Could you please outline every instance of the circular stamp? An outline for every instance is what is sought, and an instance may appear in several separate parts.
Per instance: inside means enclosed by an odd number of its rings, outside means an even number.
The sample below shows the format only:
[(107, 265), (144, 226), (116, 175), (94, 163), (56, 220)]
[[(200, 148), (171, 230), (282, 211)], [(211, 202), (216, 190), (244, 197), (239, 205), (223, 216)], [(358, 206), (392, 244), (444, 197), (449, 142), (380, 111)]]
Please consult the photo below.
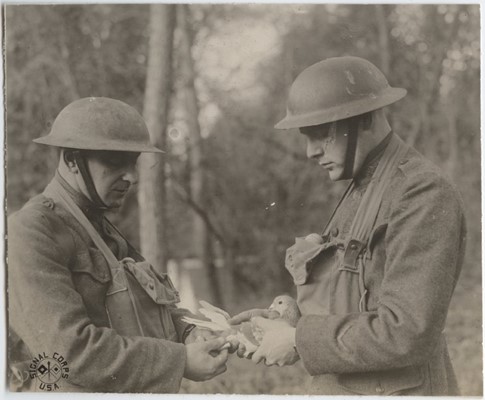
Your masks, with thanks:
[(55, 391), (60, 389), (61, 380), (69, 378), (69, 369), (67, 361), (65, 360), (63, 356), (56, 352), (51, 355), (43, 352), (33, 359), (29, 367), (29, 375), (31, 379), (37, 379), (39, 383), (39, 389), (46, 391)]

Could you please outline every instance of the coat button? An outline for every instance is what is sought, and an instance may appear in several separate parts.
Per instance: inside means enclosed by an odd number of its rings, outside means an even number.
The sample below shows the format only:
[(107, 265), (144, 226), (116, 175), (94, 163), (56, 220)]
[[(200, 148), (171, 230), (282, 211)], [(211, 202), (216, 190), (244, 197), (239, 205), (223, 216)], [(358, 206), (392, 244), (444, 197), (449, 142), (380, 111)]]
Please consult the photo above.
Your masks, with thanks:
[(46, 198), (46, 199), (42, 201), (42, 204), (47, 207), (51, 209), (54, 209), (54, 203), (52, 199), (48, 198)]
[(356, 250), (357, 248), (357, 246), (354, 242), (353, 245), (352, 243), (350, 247), (351, 249), (352, 250)]
[(337, 237), (339, 233), (339, 229), (336, 227), (335, 227), (331, 229), (330, 233), (333, 237)]
[(407, 159), (404, 159), (400, 161), (399, 164), (402, 165), (406, 164), (408, 161)]

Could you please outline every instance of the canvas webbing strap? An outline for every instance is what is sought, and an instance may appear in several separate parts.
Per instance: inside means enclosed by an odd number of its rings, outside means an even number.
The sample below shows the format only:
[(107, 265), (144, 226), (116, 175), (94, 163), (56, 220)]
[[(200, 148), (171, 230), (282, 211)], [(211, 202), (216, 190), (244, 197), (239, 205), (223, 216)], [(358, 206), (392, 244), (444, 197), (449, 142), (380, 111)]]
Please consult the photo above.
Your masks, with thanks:
[(322, 232), (321, 236), (324, 236), (329, 234), (330, 224), (332, 222), (336, 212), (340, 206), (341, 204), (348, 196), (352, 191), (354, 187), (354, 181), (353, 179), (347, 187), (344, 193), (341, 197), (333, 211), (329, 219)]
[[(394, 166), (405, 153), (407, 149), (404, 143), (394, 133), (390, 141), (383, 154), (373, 175), (360, 204), (353, 221), (350, 231), (350, 237), (363, 242), (367, 241), (372, 230), (382, 201), (382, 197), (388, 181), (394, 171)], [(323, 232), (322, 236), (329, 234), (330, 226), (336, 212), (342, 203), (350, 194), (353, 190), (356, 183), (352, 180), (339, 201), (327, 223)]]
[(344, 252), (342, 267), (345, 271), (358, 272), (358, 281), (360, 294), (360, 298), (358, 306), (360, 312), (366, 311), (366, 297), (368, 292), (365, 283), (365, 260), (357, 261), (361, 255), (362, 250), (366, 248), (380, 208), (384, 192), (395, 170), (395, 166), (407, 151), (407, 147), (397, 136), (393, 134), (390, 141), (385, 150), (369, 183), (355, 215), (349, 233), (349, 239)]
[(133, 312), (142, 336), (144, 336), (142, 327), (136, 306), (136, 303), (128, 284), (124, 269), (111, 250), (91, 223), (64, 188), (54, 179), (48, 186), (49, 190), (63, 206), (67, 209), (86, 231), (93, 241), (96, 246), (103, 254), (109, 266), (111, 274), (111, 285), (106, 296), (109, 296), (117, 293), (126, 291), (131, 302)]
[(369, 238), (375, 223), (377, 215), (381, 205), (384, 192), (390, 179), (394, 172), (394, 167), (406, 152), (407, 148), (401, 140), (395, 135), (393, 135), (381, 158), (362, 199), (353, 221), (349, 234), (351, 238), (356, 239), (362, 242), (366, 243)]

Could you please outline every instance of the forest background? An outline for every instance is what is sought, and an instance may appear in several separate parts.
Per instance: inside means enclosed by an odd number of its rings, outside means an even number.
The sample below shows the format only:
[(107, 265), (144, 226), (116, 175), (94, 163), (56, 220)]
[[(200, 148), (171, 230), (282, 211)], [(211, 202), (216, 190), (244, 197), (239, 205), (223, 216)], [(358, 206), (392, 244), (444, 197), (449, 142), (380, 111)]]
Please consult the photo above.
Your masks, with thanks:
[[(478, 5), (340, 5), (336, 4), (290, 5), (183, 5), (169, 5), (5, 5), (7, 215), (20, 208), (30, 197), (42, 191), (53, 175), (57, 162), (55, 150), (32, 143), (32, 139), (48, 133), (53, 120), (63, 107), (77, 98), (92, 96), (114, 97), (130, 104), (143, 113), (155, 142), (167, 152), (159, 158), (144, 157), (140, 162), (140, 183), (114, 221), (151, 262), (172, 273), (187, 304), (192, 305), (197, 298), (208, 300), (234, 313), (250, 307), (266, 307), (277, 293), (294, 293), (293, 285), (283, 265), (285, 249), (293, 243), (294, 237), (321, 231), (346, 184), (331, 184), (325, 172), (305, 158), (304, 139), (295, 131), (274, 131), (273, 126), (284, 114), (287, 91), (296, 75), (311, 64), (331, 56), (353, 55), (367, 58), (381, 68), (393, 86), (406, 88), (409, 95), (392, 107), (390, 115), (394, 131), (446, 171), (463, 195), (468, 223), (468, 242), (464, 268), (453, 299), (446, 328), (451, 355), (463, 395), (482, 395), (480, 91), (480, 17)], [(292, 367), (270, 368), (232, 357), (226, 374), (206, 383), (183, 382), (182, 393), (303, 393), (308, 376), (300, 363)]]

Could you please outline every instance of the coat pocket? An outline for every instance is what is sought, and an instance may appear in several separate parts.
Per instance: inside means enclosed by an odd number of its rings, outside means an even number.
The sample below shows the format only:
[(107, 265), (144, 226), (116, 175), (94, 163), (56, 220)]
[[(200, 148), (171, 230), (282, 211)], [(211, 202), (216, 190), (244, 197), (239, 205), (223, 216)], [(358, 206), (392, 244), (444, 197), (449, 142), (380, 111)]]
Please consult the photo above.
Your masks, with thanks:
[(285, 266), (293, 278), (295, 285), (302, 285), (306, 284), (314, 264), (321, 253), (331, 248), (335, 248), (335, 244), (331, 242), (322, 244), (316, 244), (302, 238), (295, 238), (295, 244), (286, 250)]
[(111, 276), (108, 265), (104, 256), (97, 248), (91, 248), (81, 251), (77, 254), (76, 261), (71, 269), (72, 273), (75, 274), (81, 273), (89, 275), (91, 278), (100, 283), (105, 284), (111, 280)]
[(106, 307), (110, 320), (111, 327), (121, 334), (128, 336), (141, 336), (161, 338), (177, 342), (178, 336), (171, 316), (170, 307), (175, 305), (179, 300), (178, 294), (167, 275), (158, 274), (150, 264), (144, 261), (136, 262), (132, 259), (126, 258), (119, 262), (119, 269), (116, 273), (109, 291), (106, 297)]
[(383, 371), (363, 373), (343, 374), (337, 377), (340, 386), (353, 393), (363, 395), (400, 395), (404, 394), (419, 395), (427, 395), (429, 390), (429, 386), (426, 382), (426, 377), (422, 366), (412, 366), (408, 367)]
[(138, 283), (144, 290), (147, 295), (158, 305), (171, 305), (180, 302), (179, 294), (172, 283), (168, 275), (156, 272), (152, 265), (145, 261), (137, 262), (129, 258), (126, 258), (121, 261), (126, 269), (131, 273)]

